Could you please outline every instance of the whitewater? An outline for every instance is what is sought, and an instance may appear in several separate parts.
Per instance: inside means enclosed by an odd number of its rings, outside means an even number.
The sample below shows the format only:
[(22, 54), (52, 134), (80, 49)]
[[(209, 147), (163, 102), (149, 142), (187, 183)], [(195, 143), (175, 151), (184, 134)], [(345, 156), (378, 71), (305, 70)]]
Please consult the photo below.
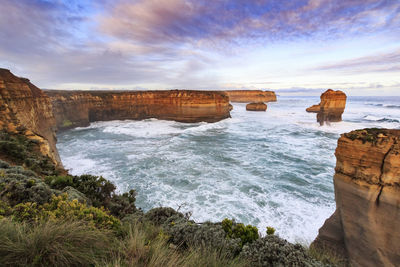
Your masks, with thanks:
[(115, 184), (121, 193), (133, 188), (138, 192), (136, 205), (146, 211), (154, 207), (169, 206), (184, 212), (192, 212), (192, 218), (197, 221), (219, 221), (225, 218), (233, 218), (237, 221), (258, 226), (260, 232), (265, 232), (266, 226), (274, 226), (278, 235), (290, 241), (308, 244), (317, 236), (318, 230), (335, 209), (333, 182), (335, 159), (334, 153), (340, 134), (356, 129), (375, 127), (400, 129), (400, 97), (349, 97), (347, 103), (342, 122), (321, 126), (316, 121), (316, 114), (304, 112), (307, 107), (319, 102), (319, 97), (278, 97), (278, 102), (269, 103), (267, 112), (250, 112), (245, 110), (245, 104), (233, 104), (232, 117), (216, 123), (182, 123), (152, 119), (140, 121), (114, 121), (93, 123), (88, 127), (72, 129), (58, 134), (58, 148), (63, 164), (74, 175), (88, 173), (105, 177)]

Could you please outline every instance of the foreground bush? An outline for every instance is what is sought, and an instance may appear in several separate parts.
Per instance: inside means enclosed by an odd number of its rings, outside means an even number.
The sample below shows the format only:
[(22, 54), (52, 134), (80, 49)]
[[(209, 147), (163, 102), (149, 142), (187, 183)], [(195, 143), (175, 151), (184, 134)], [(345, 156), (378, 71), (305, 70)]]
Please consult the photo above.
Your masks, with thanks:
[(265, 266), (325, 266), (324, 264), (310, 257), (305, 249), (299, 244), (294, 245), (279, 237), (274, 235), (268, 235), (254, 241), (254, 242), (244, 246), (240, 256), (241, 257), (250, 261), (250, 266), (260, 267)]
[(84, 221), (89, 227), (101, 229), (109, 229), (119, 231), (121, 226), (120, 221), (116, 218), (110, 215), (103, 209), (93, 207), (89, 207), (84, 204), (80, 203), (76, 200), (70, 201), (67, 200), (67, 194), (57, 196), (53, 196), (50, 202), (40, 205), (34, 202), (21, 203), (9, 209), (9, 213), (14, 220), (22, 222), (25, 221), (32, 222), (66, 220), (77, 220)]
[(110, 253), (109, 247), (112, 247), (112, 239), (110, 233), (104, 230), (101, 231), (87, 226), (81, 222), (71, 222), (49, 221), (44, 223), (31, 225), (32, 224), (12, 222), (6, 219), (0, 220), (0, 266), (87, 266), (95, 264), (99, 260), (109, 257)]
[(136, 211), (135, 201), (136, 199), (136, 193), (133, 189), (126, 193), (119, 195), (115, 193), (116, 187), (111, 182), (100, 176), (87, 175), (75, 176), (65, 175), (67, 176), (46, 176), (45, 181), (52, 189), (63, 190), (68, 187), (74, 188), (85, 195), (90, 200), (92, 205), (96, 207), (104, 207), (110, 211), (115, 216), (121, 218)]

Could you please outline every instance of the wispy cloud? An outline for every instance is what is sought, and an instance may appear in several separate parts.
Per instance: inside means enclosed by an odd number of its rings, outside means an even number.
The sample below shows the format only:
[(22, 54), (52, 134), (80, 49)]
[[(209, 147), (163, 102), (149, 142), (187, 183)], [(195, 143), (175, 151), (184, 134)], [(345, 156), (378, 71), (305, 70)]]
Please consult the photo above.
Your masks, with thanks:
[(400, 72), (400, 49), (388, 53), (378, 54), (356, 58), (346, 60), (334, 63), (332, 63), (316, 67), (312, 70), (329, 71), (333, 71), (346, 72), (350, 74), (358, 73), (381, 72)]

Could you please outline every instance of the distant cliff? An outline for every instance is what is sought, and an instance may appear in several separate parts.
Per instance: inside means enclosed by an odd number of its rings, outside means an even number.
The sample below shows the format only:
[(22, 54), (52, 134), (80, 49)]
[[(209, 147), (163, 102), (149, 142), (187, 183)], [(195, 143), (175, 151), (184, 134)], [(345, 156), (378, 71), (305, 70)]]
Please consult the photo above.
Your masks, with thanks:
[(55, 133), (56, 125), (55, 119), (52, 112), (52, 106), (49, 97), (41, 90), (32, 84), (28, 79), (16, 77), (8, 69), (0, 69), (0, 130), (4, 130), (12, 132), (20, 132), (27, 136), (29, 139), (36, 140), (39, 144), (42, 154), (49, 156), (56, 164), (60, 163), (60, 159), (55, 145), (56, 141)]
[(326, 122), (337, 122), (342, 121), (342, 115), (345, 109), (346, 101), (347, 97), (345, 93), (339, 90), (336, 91), (329, 89), (323, 93), (320, 97), (321, 101), (318, 105), (314, 105), (306, 109), (307, 112), (317, 113), (317, 120), (322, 126)]
[(175, 90), (161, 91), (73, 91), (45, 90), (46, 94), (50, 96), (58, 129), (66, 129), (81, 126), (87, 126), (91, 122), (97, 121), (120, 120), (128, 119), (137, 120), (153, 118), (183, 122), (215, 122), (230, 117), (230, 109), (228, 96), (224, 92), (210, 91)]
[(400, 130), (366, 129), (343, 134), (339, 140), (336, 152), (337, 161), (334, 178), (336, 205), (336, 211), (325, 223), (319, 232), (318, 236), (312, 245), (324, 249), (329, 249), (348, 256), (352, 266), (398, 266), (400, 262), (400, 229), (398, 225), (400, 221)]
[(246, 103), (255, 102), (273, 102), (278, 101), (276, 97), (275, 92), (271, 91), (253, 90), (227, 90), (229, 91), (225, 91), (229, 97), (229, 100), (232, 102)]

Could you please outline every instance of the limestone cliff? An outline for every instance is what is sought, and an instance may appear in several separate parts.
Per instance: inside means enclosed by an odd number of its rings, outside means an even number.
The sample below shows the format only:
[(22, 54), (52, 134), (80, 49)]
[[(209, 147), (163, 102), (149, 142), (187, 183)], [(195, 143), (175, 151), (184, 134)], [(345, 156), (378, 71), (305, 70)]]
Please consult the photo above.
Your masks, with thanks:
[(278, 101), (276, 97), (275, 92), (271, 91), (253, 90), (227, 90), (229, 91), (225, 91), (228, 95), (231, 102), (245, 103), (256, 102), (273, 102)]
[(73, 91), (45, 90), (52, 100), (54, 115), (56, 119), (58, 129), (66, 129), (81, 126), (87, 126), (91, 122), (97, 121), (120, 120), (128, 119), (137, 120), (153, 118), (183, 122), (215, 122), (230, 117), (230, 106), (228, 97), (224, 92), (210, 91), (175, 90), (161, 91)]
[(250, 103), (246, 105), (246, 110), (251, 111), (266, 111), (267, 109), (267, 105), (265, 103), (261, 102), (256, 102), (258, 103)]
[(336, 152), (337, 161), (334, 178), (336, 209), (335, 213), (328, 219), (320, 230), (317, 238), (312, 246), (329, 249), (347, 255), (352, 266), (398, 266), (400, 262), (400, 229), (398, 225), (400, 219), (400, 130), (365, 129), (343, 134), (339, 140)]
[(16, 77), (8, 69), (0, 69), (0, 130), (6, 130), (10, 132), (23, 132), (28, 138), (38, 140), (41, 152), (45, 155), (49, 156), (56, 164), (60, 163), (60, 159), (55, 145), (56, 143), (55, 131), (56, 127), (55, 119), (53, 115), (51, 103), (49, 97), (38, 88), (31, 83), (28, 79)]
[(320, 96), (321, 101), (320, 104), (311, 106), (305, 110), (308, 112), (317, 113), (317, 120), (322, 126), (326, 122), (337, 122), (342, 121), (342, 115), (344, 111), (346, 103), (347, 98), (345, 93), (339, 90), (335, 91), (329, 89)]

